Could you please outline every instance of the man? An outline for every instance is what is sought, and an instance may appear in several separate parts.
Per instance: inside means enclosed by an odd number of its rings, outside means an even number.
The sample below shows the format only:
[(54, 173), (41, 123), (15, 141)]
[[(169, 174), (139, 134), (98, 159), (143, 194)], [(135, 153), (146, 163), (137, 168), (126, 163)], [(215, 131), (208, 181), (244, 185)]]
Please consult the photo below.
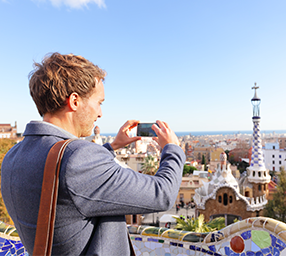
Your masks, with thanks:
[[(59, 189), (53, 245), (53, 255), (130, 255), (125, 219), (126, 214), (142, 214), (168, 210), (174, 205), (180, 185), (185, 157), (176, 136), (166, 123), (157, 120), (159, 127), (153, 125), (154, 130), (158, 136), (155, 140), (163, 148), (159, 170), (155, 176), (144, 175), (122, 167), (114, 161), (114, 151), (141, 138), (137, 137), (129, 138), (128, 131), (137, 125), (138, 121), (132, 120), (126, 122), (120, 129), (115, 139), (111, 144), (99, 145), (80, 139), (72, 141), (68, 146), (62, 160), (59, 182)], [(24, 134), (24, 140), (12, 148), (6, 155), (2, 165), (2, 195), (9, 213), (13, 220), (21, 239), (28, 253), (32, 255), (34, 242), (43, 173), (46, 157), (51, 147), (58, 141), (71, 138), (84, 137), (91, 135), (95, 121), (102, 116), (101, 105), (105, 99), (103, 81), (105, 76), (105, 72), (84, 58), (79, 56), (54, 53), (35, 66), (35, 70), (30, 74), (30, 93), (44, 121), (33, 121), (27, 124)]]
[(100, 129), (97, 125), (94, 129), (94, 133), (95, 135), (93, 140), (92, 138), (92, 142), (96, 143), (100, 145), (101, 145), (103, 144), (102, 139), (100, 135)]

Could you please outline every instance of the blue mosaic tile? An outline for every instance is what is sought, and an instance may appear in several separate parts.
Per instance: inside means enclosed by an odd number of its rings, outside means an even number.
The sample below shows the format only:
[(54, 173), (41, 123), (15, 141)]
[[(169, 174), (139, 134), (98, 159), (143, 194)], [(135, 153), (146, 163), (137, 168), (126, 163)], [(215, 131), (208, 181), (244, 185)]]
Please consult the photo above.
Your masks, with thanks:
[(160, 240), (152, 238), (148, 238), (147, 241), (158, 242)]
[(262, 251), (263, 254), (270, 253), (270, 249), (268, 248), (263, 248)]
[(239, 256), (241, 254), (233, 252), (232, 252), (231, 251), (230, 256)]
[(275, 247), (276, 243), (276, 239), (277, 241), (276, 237), (271, 234), (270, 234), (272, 241), (272, 246)]
[(245, 252), (244, 252), (240, 255), (242, 256), (246, 256)]
[(190, 249), (195, 251), (195, 246), (194, 245), (190, 245), (189, 249), (190, 247)]
[(280, 251), (276, 248), (274, 248), (274, 252), (273, 255), (275, 256), (279, 256), (280, 255)]
[(207, 252), (207, 249), (206, 251), (203, 247), (201, 251), (205, 253)]
[(286, 248), (280, 245), (281, 244), (276, 243), (276, 248), (280, 250), (281, 251), (285, 249)]
[(15, 246), (16, 250), (18, 250), (23, 247), (23, 244), (21, 243), (16, 243)]
[(278, 244), (279, 246), (279, 250), (281, 251), (286, 248), (286, 244), (284, 242), (279, 239), (277, 239), (276, 244), (276, 248)]
[(215, 253), (214, 256), (223, 256), (221, 254)]
[(255, 252), (249, 251), (245, 254), (248, 256), (255, 256)]
[(6, 251), (12, 248), (13, 247), (10, 243), (10, 245), (4, 246), (2, 248), (3, 251)]
[(25, 255), (25, 252), (24, 247), (22, 248), (17, 251), (17, 255)]
[(142, 238), (138, 237), (135, 237), (135, 240), (140, 241), (142, 241)]
[(216, 252), (216, 249), (214, 245), (210, 246), (209, 245), (209, 249), (214, 252)]
[(255, 255), (258, 256), (263, 256), (263, 253), (259, 251), (258, 253), (257, 251)]
[(224, 250), (225, 248), (225, 253), (226, 255), (230, 255), (230, 251), (229, 247), (225, 247)]
[(210, 251), (205, 252), (210, 255), (214, 255), (214, 253)]
[(250, 238), (251, 238), (251, 231), (247, 231), (243, 233), (242, 232), (241, 237), (243, 237), (244, 240), (246, 240)]

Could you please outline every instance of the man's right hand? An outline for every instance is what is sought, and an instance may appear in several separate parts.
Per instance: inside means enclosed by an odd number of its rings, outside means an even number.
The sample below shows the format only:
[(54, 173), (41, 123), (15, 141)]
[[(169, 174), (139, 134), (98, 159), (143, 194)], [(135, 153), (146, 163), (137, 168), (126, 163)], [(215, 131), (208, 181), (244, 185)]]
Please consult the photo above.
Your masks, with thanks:
[(169, 125), (165, 122), (158, 120), (155, 122), (160, 126), (158, 127), (157, 125), (153, 124), (152, 129), (154, 130), (158, 137), (153, 137), (153, 141), (154, 139), (163, 149), (165, 145), (170, 143), (173, 144), (180, 146), (180, 143), (177, 136), (176, 135), (173, 130), (170, 129)]

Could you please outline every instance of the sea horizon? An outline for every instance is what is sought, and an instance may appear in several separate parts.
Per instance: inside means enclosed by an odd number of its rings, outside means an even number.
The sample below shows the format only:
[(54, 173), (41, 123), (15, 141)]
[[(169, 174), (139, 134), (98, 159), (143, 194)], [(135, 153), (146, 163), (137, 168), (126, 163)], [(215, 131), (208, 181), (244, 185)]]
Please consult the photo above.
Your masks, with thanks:
[[(215, 135), (229, 135), (248, 134), (252, 134), (253, 132), (253, 130), (244, 130), (238, 131), (232, 130), (234, 131), (184, 131), (186, 132), (182, 131), (176, 132), (175, 133), (178, 137), (183, 136), (189, 135), (194, 136), (205, 136), (210, 135), (208, 136)], [(271, 133), (280, 134), (286, 134), (286, 130), (261, 130), (260, 133), (263, 134), (273, 134)], [(112, 137), (116, 136), (117, 133), (101, 133), (101, 136), (106, 136), (106, 137), (110, 136)]]

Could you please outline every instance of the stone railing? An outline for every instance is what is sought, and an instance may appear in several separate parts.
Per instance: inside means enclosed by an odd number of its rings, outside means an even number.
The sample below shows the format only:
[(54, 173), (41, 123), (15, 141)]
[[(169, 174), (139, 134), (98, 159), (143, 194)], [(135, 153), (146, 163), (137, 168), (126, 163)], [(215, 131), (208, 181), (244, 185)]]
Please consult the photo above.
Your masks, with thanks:
[[(196, 256), (211, 255), (218, 256), (222, 255), (233, 256), (269, 256), (273, 255), (278, 256), (286, 256), (286, 224), (270, 218), (260, 217), (256, 218), (249, 218), (228, 226), (221, 230), (208, 233), (199, 233), (147, 226), (128, 226), (129, 233), (137, 256), (183, 256), (192, 255)], [(14, 227), (6, 225), (2, 222), (0, 225), (0, 255), (16, 255), (29, 256), (22, 244)]]

